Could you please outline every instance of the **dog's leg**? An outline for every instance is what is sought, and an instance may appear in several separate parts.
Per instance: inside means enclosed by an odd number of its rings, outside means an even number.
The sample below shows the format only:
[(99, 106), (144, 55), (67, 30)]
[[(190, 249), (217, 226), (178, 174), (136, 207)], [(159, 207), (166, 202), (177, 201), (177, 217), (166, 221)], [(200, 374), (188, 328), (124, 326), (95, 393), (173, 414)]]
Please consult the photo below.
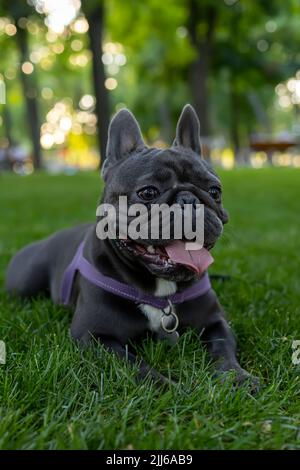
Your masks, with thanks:
[(144, 361), (138, 358), (124, 345), (120, 343), (117, 339), (96, 334), (92, 334), (86, 329), (83, 331), (77, 323), (76, 324), (76, 317), (71, 326), (71, 335), (81, 347), (87, 347), (93, 340), (97, 340), (101, 344), (109, 351), (116, 354), (123, 359), (127, 360), (132, 365), (138, 367), (138, 379), (141, 380), (150, 377), (157, 383), (162, 386), (167, 386), (174, 383), (151, 367)]
[(134, 366), (138, 366), (138, 379), (142, 380), (148, 377), (152, 377), (150, 378), (157, 383), (162, 386), (166, 386), (170, 385), (174, 383), (154, 369), (149, 366), (145, 361), (136, 357), (136, 355), (129, 351), (127, 347), (122, 345), (121, 343), (116, 340), (112, 338), (98, 338), (103, 345), (111, 352), (116, 354), (123, 359), (127, 360), (130, 364)]
[(230, 328), (222, 314), (214, 314), (214, 318), (211, 318), (210, 323), (202, 330), (201, 339), (207, 348), (215, 364), (218, 373), (227, 373), (231, 371), (235, 371), (236, 381), (238, 385), (239, 385), (246, 381), (249, 381), (253, 392), (258, 391), (259, 380), (250, 374), (241, 367), (236, 357), (236, 345), (235, 340)]
[(12, 259), (7, 269), (5, 287), (8, 293), (14, 295), (18, 295), (24, 297), (31, 297), (43, 292), (46, 292), (49, 286), (48, 283), (48, 272), (47, 255), (44, 240), (27, 246), (18, 252)]
[[(129, 351), (125, 344), (130, 338), (130, 333), (124, 335), (124, 341), (118, 340), (116, 325), (119, 322), (113, 318), (118, 318), (117, 312), (108, 310), (111, 308), (108, 304), (106, 308), (102, 301), (102, 307), (99, 299), (93, 297), (93, 291), (84, 297), (82, 290), (78, 296), (74, 315), (72, 321), (70, 330), (72, 338), (82, 347), (86, 347), (90, 345), (92, 341), (96, 341), (103, 345), (107, 350), (116, 354), (123, 359), (127, 360), (131, 364), (138, 367), (138, 379), (143, 379), (147, 377), (151, 377), (156, 382), (161, 385), (167, 386), (175, 383), (170, 380), (151, 367), (144, 361), (136, 356), (133, 352)], [(101, 320), (100, 309), (107, 308), (106, 321)], [(130, 331), (130, 327), (126, 323), (122, 331), (126, 328)], [(116, 337), (113, 333), (116, 328)], [(140, 333), (143, 334), (143, 329)]]

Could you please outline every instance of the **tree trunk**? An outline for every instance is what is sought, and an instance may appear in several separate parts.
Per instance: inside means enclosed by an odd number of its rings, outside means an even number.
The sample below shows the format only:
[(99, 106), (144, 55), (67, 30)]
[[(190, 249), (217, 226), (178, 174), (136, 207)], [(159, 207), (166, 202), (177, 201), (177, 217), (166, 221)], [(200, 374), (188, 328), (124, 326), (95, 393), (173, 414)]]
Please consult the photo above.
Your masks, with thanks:
[(7, 140), (9, 148), (10, 146), (11, 148), (14, 144), (14, 140), (12, 134), (12, 124), (11, 113), (7, 103), (6, 103), (4, 107), (3, 108), (3, 121), (5, 132), (5, 136)]
[(104, 65), (102, 61), (102, 41), (103, 35), (104, 13), (103, 3), (99, 2), (94, 10), (86, 13), (86, 17), (89, 24), (89, 31), (90, 47), (93, 59), (92, 62), (92, 68), (94, 89), (96, 100), (96, 109), (98, 133), (98, 144), (100, 155), (100, 166), (102, 166), (106, 156), (106, 151), (107, 137), (109, 122), (109, 98), (107, 89), (105, 87), (105, 72)]
[(238, 96), (235, 90), (234, 80), (231, 77), (230, 86), (230, 115), (231, 119), (230, 126), (231, 142), (232, 142), (235, 160), (237, 163), (238, 157), (239, 159), (240, 144), (239, 111), (239, 101)]
[[(32, 142), (33, 150), (32, 158), (34, 167), (36, 170), (41, 168), (41, 163), (42, 159), (40, 141), (40, 126), (37, 99), (37, 91), (35, 81), (33, 75), (28, 75), (22, 72), (20, 67), (20, 73), (24, 96), (26, 101), (26, 106), (27, 114), (26, 121), (28, 124)], [(29, 52), (27, 30), (19, 28), (16, 36), (20, 54), (20, 59), (21, 65), (25, 62), (29, 60)]]
[(161, 124), (161, 135), (162, 139), (166, 142), (171, 142), (173, 132), (171, 120), (170, 111), (167, 101), (166, 100), (168, 99), (163, 99), (159, 107), (160, 120)]
[[(210, 69), (212, 43), (216, 20), (216, 9), (210, 5), (202, 9), (199, 0), (190, 0), (189, 5), (189, 15), (188, 28), (191, 41), (197, 52), (197, 56), (190, 66), (190, 76), (192, 95), (195, 108), (200, 120), (201, 132), (202, 136), (209, 136), (211, 132), (209, 116), (209, 103), (208, 80)], [(197, 31), (199, 20), (205, 21), (206, 25), (206, 32), (200, 39)]]

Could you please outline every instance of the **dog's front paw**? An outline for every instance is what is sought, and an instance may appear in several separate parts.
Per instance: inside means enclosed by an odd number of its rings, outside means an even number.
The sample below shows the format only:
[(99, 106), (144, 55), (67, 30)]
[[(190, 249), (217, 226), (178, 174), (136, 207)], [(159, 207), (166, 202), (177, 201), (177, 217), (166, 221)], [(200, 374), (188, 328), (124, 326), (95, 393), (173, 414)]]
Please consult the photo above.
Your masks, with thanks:
[(216, 376), (220, 378), (223, 384), (230, 379), (233, 383), (235, 387), (247, 387), (252, 395), (258, 393), (260, 386), (260, 382), (259, 378), (249, 373), (245, 370), (241, 368), (237, 369), (230, 369), (226, 370), (222, 369), (217, 370)]
[(249, 373), (245, 370), (243, 369), (239, 369), (241, 370), (236, 371), (236, 384), (239, 388), (241, 386), (245, 386), (249, 387), (249, 390), (251, 394), (257, 394), (260, 388), (260, 382), (259, 378)]

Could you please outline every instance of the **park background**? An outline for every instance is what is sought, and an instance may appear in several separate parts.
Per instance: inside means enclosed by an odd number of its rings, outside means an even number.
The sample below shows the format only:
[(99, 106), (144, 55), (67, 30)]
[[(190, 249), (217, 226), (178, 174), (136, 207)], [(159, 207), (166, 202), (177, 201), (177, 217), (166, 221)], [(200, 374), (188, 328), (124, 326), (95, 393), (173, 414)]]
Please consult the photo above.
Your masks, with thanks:
[(257, 168), (270, 164), (282, 166), (300, 166), (299, 138), (300, 73), (299, 26), (300, 4), (295, 0), (286, 1), (215, 0), (149, 0), (145, 2), (112, 0), (72, 0), (1, 0), (0, 5), (0, 86), (6, 88), (6, 106), (2, 105), (0, 124), (0, 167), (11, 166), (15, 172), (28, 173), (41, 166), (53, 172), (68, 169), (95, 169), (104, 158), (108, 123), (112, 114), (126, 105), (137, 116), (149, 145), (166, 146), (173, 140), (175, 122), (185, 102), (193, 104), (200, 118), (203, 149), (206, 157), (227, 169), (237, 165), (249, 165)]
[[(299, 366), (292, 362), (292, 342), (300, 339), (299, 319), (300, 307), (299, 271), (300, 125), (300, 3), (296, 0), (164, 0), (30, 0), (0, 0), (0, 106), (0, 341), (6, 341), (7, 364), (0, 364), (0, 449), (300, 449), (300, 395)], [(45, 298), (24, 301), (8, 298), (3, 288), (6, 267), (13, 254), (24, 245), (67, 226), (94, 219), (97, 201), (103, 188), (98, 169), (104, 159), (109, 118), (125, 105), (138, 117), (147, 144), (164, 147), (172, 142), (178, 117), (185, 102), (193, 104), (200, 118), (204, 156), (214, 164), (223, 182), (224, 204), (230, 214), (230, 221), (222, 238), (213, 251), (215, 262), (209, 272), (229, 276), (228, 281), (214, 280), (213, 285), (228, 315), (238, 343), (238, 355), (242, 366), (260, 378), (262, 386), (257, 396), (250, 396), (246, 387), (234, 392), (230, 384), (218, 384), (212, 377), (208, 357), (191, 332), (183, 336), (174, 349), (146, 340), (138, 351), (155, 368), (177, 380), (180, 386), (162, 392), (149, 382), (136, 384), (135, 371), (123, 362), (101, 350), (80, 352), (69, 338), (70, 313)]]

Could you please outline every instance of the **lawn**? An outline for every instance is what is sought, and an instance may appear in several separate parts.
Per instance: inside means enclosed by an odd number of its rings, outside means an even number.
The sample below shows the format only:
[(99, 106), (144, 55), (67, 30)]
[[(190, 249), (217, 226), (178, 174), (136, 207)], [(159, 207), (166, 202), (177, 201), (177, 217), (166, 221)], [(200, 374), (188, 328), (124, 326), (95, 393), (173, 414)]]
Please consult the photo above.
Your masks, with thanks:
[(93, 220), (102, 184), (96, 174), (65, 176), (34, 175), (26, 177), (0, 174), (0, 339), (7, 343), (7, 364), (0, 366), (0, 449), (280, 449), (300, 449), (300, 367), (292, 364), (292, 340), (300, 339), (299, 226), (300, 170), (276, 168), (257, 170), (239, 169), (222, 173), (224, 188), (224, 203), (231, 215), (231, 220), (220, 243), (214, 250), (215, 263), (210, 272), (228, 274), (232, 279), (225, 281), (213, 280), (214, 287), (227, 312), (238, 341), (239, 355), (242, 366), (261, 378), (262, 386), (257, 396), (251, 396), (245, 387), (234, 392), (229, 382), (222, 385), (211, 378), (208, 358), (191, 331), (183, 336), (174, 348), (147, 340), (138, 350), (149, 362), (163, 373), (172, 375), (180, 385), (163, 392), (148, 381), (138, 384), (135, 380), (135, 370), (120, 360), (100, 350), (79, 351), (69, 338), (70, 313), (60, 307), (54, 307), (48, 299), (39, 298), (30, 302), (8, 298), (2, 290), (6, 264), (17, 249), (58, 229), (84, 221)]

